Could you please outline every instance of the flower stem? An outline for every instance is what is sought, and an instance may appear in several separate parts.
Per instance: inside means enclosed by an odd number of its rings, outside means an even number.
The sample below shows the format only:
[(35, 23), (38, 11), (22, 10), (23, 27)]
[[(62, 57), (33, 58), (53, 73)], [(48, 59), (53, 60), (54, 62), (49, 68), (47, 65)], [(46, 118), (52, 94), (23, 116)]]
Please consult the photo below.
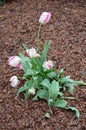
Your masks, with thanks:
[(53, 112), (49, 104), (49, 111), (51, 115)]
[(38, 29), (37, 36), (37, 49), (39, 53), (40, 51), (40, 32), (42, 25), (43, 24), (40, 24)]

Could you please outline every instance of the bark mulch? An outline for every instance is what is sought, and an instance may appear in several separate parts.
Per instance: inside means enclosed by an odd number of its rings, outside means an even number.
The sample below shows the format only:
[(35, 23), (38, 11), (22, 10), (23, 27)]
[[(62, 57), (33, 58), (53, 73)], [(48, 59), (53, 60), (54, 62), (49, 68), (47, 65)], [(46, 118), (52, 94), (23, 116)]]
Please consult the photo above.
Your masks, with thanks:
[(57, 71), (63, 67), (65, 71), (65, 75), (71, 75), (71, 78), (78, 80), (84, 80), (86, 83), (86, 0), (16, 0), (9, 2), (7, 2), (4, 6), (0, 6), (0, 116), (1, 120), (0, 127), (1, 130), (86, 130), (86, 86), (75, 87), (75, 91), (73, 96), (77, 99), (69, 101), (72, 106), (76, 106), (79, 110), (81, 114), (80, 119), (77, 119), (74, 112), (68, 111), (61, 109), (57, 108), (53, 108), (53, 114), (49, 120), (44, 118), (45, 113), (48, 109), (47, 103), (44, 101), (32, 101), (30, 98), (27, 102), (22, 97), (16, 98), (17, 88), (11, 88), (9, 81), (10, 77), (15, 74), (19, 75), (21, 72), (8, 66), (7, 60), (9, 56), (16, 55), (23, 50), (22, 44), (26, 44), (30, 47), (36, 47), (36, 34), (39, 23), (38, 22), (39, 17), (43, 11), (49, 11), (52, 13), (52, 17), (49, 23), (43, 26), (41, 33), (41, 40), (42, 38), (41, 48), (43, 48), (44, 40), (51, 40), (52, 43), (48, 55), (48, 59), (55, 61)]

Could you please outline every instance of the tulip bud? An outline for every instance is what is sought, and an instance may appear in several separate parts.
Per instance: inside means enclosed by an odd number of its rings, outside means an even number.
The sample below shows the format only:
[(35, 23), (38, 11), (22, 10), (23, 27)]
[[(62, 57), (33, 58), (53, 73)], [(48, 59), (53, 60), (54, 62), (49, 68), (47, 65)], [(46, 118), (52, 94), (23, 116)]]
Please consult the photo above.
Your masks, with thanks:
[(35, 95), (35, 89), (33, 87), (29, 89), (28, 92), (29, 94), (34, 95)]
[(53, 68), (53, 64), (52, 61), (49, 60), (43, 63), (43, 67), (48, 70)]
[(44, 24), (45, 24), (49, 21), (51, 17), (51, 13), (49, 12), (43, 12), (39, 19), (39, 23)]
[(13, 87), (17, 87), (18, 86), (20, 82), (17, 77), (18, 76), (13, 76), (10, 78), (11, 86)]
[(27, 49), (26, 51), (29, 57), (33, 58), (37, 57), (41, 57), (40, 56), (36, 51), (35, 48), (32, 47), (31, 49)]
[(8, 60), (8, 64), (13, 67), (17, 67), (21, 69), (22, 67), (21, 62), (21, 58), (17, 56), (11, 56)]

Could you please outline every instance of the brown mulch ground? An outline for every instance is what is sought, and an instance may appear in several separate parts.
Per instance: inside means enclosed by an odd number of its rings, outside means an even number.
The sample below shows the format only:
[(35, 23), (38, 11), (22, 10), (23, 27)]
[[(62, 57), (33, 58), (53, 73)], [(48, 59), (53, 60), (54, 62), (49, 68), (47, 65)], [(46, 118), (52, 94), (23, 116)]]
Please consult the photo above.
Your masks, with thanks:
[(56, 63), (56, 67), (57, 71), (63, 67), (65, 71), (65, 75), (71, 75), (72, 78), (76, 80), (84, 80), (86, 83), (86, 0), (18, 0), (12, 1), (7, 3), (4, 7), (0, 5), (0, 113), (1, 123), (0, 130), (86, 130), (86, 121), (85, 123), (86, 115), (86, 86), (76, 87), (74, 95), (77, 100), (69, 101), (71, 105), (76, 106), (79, 110), (81, 114), (80, 119), (77, 119), (74, 113), (70, 111), (66, 111), (58, 108), (53, 108), (54, 113), (49, 120), (44, 118), (45, 113), (48, 109), (47, 103), (44, 101), (37, 101), (37, 102), (30, 100), (26, 101), (21, 98), (16, 98), (16, 93), (18, 88), (14, 88), (10, 87), (9, 79), (12, 75), (20, 73), (18, 70), (12, 69), (8, 66), (7, 60), (9, 56), (16, 55), (21, 52), (23, 43), (27, 44), (29, 47), (36, 46), (36, 34), (39, 23), (38, 24), (38, 19), (40, 15), (43, 11), (49, 11), (52, 13), (52, 17), (49, 23), (42, 28), (41, 35), (42, 42), (40, 47), (43, 47), (43, 43), (45, 40), (51, 40), (52, 42), (48, 55), (48, 59), (54, 60)]

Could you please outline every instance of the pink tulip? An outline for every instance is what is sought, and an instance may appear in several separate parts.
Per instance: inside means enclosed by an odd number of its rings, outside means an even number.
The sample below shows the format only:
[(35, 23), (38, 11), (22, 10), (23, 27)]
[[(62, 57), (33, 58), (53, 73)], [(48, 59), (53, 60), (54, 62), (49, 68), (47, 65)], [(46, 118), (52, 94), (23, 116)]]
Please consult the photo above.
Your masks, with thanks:
[(32, 47), (31, 49), (27, 49), (26, 51), (29, 57), (31, 58), (40, 57), (40, 55), (36, 52), (35, 48)]
[(18, 86), (20, 82), (17, 77), (18, 76), (13, 76), (10, 78), (11, 86), (13, 87), (17, 87)]
[(21, 59), (20, 57), (16, 56), (11, 56), (8, 60), (8, 64), (13, 67), (17, 67), (21, 69), (22, 68)]
[(39, 19), (39, 23), (44, 24), (45, 24), (49, 21), (51, 17), (51, 13), (49, 12), (43, 12)]
[(52, 61), (48, 60), (49, 61), (44, 62), (43, 67), (48, 70), (53, 68), (53, 64)]

